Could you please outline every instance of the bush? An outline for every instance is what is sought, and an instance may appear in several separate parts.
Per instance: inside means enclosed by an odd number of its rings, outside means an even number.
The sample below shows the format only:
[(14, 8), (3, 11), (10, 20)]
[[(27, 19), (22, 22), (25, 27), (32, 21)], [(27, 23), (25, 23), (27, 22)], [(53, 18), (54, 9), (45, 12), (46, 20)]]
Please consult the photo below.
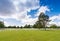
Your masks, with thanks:
[(54, 24), (49, 27), (51, 28), (56, 28), (58, 27)]

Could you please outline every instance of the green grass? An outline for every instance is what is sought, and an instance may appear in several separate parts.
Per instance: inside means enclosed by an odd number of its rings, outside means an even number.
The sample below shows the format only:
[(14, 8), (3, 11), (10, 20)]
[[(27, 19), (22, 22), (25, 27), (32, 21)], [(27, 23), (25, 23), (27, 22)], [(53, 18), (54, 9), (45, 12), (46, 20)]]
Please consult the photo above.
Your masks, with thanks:
[(0, 41), (60, 41), (60, 30), (52, 30), (48, 31), (40, 30), (4, 30), (0, 31)]

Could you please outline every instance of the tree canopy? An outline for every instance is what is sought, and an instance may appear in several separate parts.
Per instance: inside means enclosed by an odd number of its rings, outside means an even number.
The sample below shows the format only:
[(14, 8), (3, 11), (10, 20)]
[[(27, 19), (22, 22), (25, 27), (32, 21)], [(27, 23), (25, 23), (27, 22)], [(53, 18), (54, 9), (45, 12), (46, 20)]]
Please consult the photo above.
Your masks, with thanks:
[(39, 28), (44, 27), (46, 31), (46, 27), (47, 23), (51, 20), (49, 20), (49, 16), (45, 14), (42, 12), (41, 12), (38, 18), (38, 21), (36, 23)]

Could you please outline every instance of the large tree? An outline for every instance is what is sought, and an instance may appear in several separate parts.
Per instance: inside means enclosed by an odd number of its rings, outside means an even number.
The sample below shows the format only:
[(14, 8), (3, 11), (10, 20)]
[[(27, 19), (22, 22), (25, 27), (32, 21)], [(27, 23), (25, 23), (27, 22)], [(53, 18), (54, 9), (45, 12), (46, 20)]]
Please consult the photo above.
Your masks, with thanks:
[(0, 28), (4, 28), (5, 26), (4, 27), (4, 22), (0, 21)]
[(44, 27), (46, 31), (46, 28), (47, 22), (51, 21), (49, 20), (49, 16), (44, 14), (45, 13), (41, 12), (38, 18), (38, 21), (36, 23), (38, 27)]

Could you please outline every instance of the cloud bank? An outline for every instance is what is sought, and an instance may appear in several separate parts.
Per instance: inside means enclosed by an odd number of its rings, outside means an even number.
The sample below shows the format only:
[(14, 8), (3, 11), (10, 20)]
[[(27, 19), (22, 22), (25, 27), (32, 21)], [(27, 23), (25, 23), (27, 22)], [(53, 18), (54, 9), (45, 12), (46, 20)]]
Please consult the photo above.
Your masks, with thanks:
[[(44, 12), (44, 14), (47, 10), (49, 13), (50, 9), (46, 6), (40, 6), (40, 2), (39, 4), (40, 0), (23, 0), (25, 1), (19, 0), (0, 0), (0, 18), (4, 19), (5, 25), (8, 25), (6, 26), (11, 25), (15, 25), (19, 26), (29, 24), (33, 25), (37, 20), (38, 16), (40, 13), (40, 12)], [(37, 13), (34, 15), (36, 17), (34, 18), (28, 13), (26, 13), (32, 11), (30, 10), (35, 10), (38, 9)], [(14, 21), (15, 21), (15, 22), (14, 23)]]

